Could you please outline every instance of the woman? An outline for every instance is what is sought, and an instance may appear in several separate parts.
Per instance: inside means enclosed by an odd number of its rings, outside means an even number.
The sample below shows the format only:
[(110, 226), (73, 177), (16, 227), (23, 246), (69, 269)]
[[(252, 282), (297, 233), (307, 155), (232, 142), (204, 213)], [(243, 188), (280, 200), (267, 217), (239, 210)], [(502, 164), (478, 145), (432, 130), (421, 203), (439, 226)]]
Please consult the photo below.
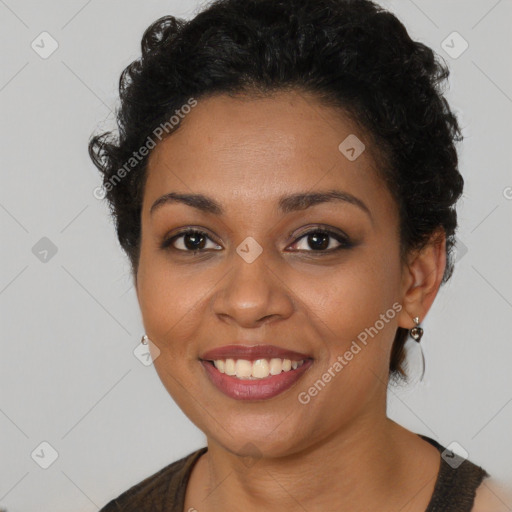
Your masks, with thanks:
[(115, 219), (119, 241), (130, 259), (149, 350), (160, 378), (174, 400), (207, 437), (207, 446), (162, 469), (111, 501), (102, 511), (332, 510), (435, 511), (500, 510), (486, 482), (487, 472), (469, 460), (462, 459), (431, 439), (409, 431), (386, 417), (386, 391), (389, 378), (405, 378), (404, 344), (409, 334), (420, 343), (423, 322), (440, 287), (452, 274), (451, 252), (457, 223), (455, 205), (463, 190), (454, 142), (462, 140), (458, 124), (439, 88), (449, 73), (427, 46), (411, 40), (402, 24), (392, 15), (368, 0), (218, 0), (187, 22), (166, 15), (148, 28), (142, 39), (142, 57), (126, 68), (120, 79), (119, 137), (108, 133), (91, 138), (90, 154), (103, 176), (103, 185)]

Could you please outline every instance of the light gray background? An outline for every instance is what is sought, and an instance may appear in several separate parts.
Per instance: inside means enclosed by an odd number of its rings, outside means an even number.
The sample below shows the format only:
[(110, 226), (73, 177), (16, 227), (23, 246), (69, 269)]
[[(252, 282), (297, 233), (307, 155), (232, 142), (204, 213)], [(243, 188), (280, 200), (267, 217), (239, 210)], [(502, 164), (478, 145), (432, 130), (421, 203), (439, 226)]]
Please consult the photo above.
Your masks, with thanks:
[[(204, 445), (204, 436), (181, 413), (161, 384), (153, 366), (144, 366), (133, 354), (143, 331), (127, 260), (118, 246), (106, 205), (92, 197), (101, 180), (86, 153), (87, 140), (94, 130), (111, 127), (120, 71), (138, 55), (143, 29), (163, 14), (191, 17), (199, 4), (195, 1), (60, 0), (46, 1), (0, 0), (1, 64), (0, 68), (1, 150), (0, 222), (2, 230), (0, 280), (1, 333), (0, 466), (0, 505), (12, 512), (95, 511), (121, 492), (167, 464)], [(510, 72), (512, 4), (511, 0), (454, 0), (381, 1), (404, 22), (412, 37), (428, 44), (446, 59), (452, 71), (448, 99), (460, 117), (466, 141), (460, 146), (460, 168), (467, 182), (460, 208), (459, 261), (451, 282), (442, 289), (424, 324), (424, 351), (428, 369), (422, 383), (389, 391), (389, 415), (409, 429), (433, 437), (446, 446), (455, 440), (468, 452), (470, 458), (498, 477), (512, 479), (512, 388), (511, 384), (512, 254), (512, 181), (510, 151), (512, 99), (512, 76)], [(45, 60), (30, 46), (43, 30), (49, 32), (60, 47)], [(455, 30), (470, 44), (459, 58), (449, 57), (440, 44)], [(58, 248), (44, 263), (31, 250), (45, 236)], [(31, 456), (42, 464), (50, 455), (49, 448), (37, 448), (45, 440), (58, 452), (58, 459), (47, 469), (42, 469)]]

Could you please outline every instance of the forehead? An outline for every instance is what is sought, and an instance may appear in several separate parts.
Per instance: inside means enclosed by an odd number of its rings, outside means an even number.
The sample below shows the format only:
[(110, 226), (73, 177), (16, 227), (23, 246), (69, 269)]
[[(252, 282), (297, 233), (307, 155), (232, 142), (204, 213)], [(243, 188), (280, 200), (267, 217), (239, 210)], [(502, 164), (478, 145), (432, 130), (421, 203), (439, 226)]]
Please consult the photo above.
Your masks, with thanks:
[[(150, 156), (147, 168), (146, 196), (154, 200), (158, 195), (175, 190), (188, 193), (215, 194), (219, 201), (227, 203), (242, 198), (247, 202), (261, 204), (288, 193), (341, 188), (375, 201), (371, 196), (382, 192), (383, 187), (375, 166), (374, 150), (367, 135), (340, 110), (323, 105), (309, 94), (294, 92), (280, 92), (268, 97), (236, 97), (218, 95), (203, 99), (185, 116), (178, 130), (158, 144)], [(357, 158), (353, 158), (354, 153), (346, 152), (353, 145)]]

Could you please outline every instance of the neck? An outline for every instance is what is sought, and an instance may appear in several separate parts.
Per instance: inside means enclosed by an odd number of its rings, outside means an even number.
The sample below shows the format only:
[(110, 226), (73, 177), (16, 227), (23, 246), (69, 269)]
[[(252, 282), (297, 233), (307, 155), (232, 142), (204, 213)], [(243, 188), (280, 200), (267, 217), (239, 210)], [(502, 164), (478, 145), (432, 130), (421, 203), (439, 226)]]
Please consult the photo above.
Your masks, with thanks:
[(226, 509), (227, 504), (237, 504), (246, 512), (265, 510), (270, 512), (303, 508), (309, 511), (337, 509), (343, 511), (385, 510), (382, 503), (390, 503), (394, 507), (402, 503), (403, 495), (397, 495), (397, 488), (407, 480), (407, 466), (405, 452), (406, 439), (410, 442), (413, 435), (383, 415), (379, 418), (363, 418), (302, 451), (285, 457), (256, 459), (248, 461), (227, 451), (220, 445), (209, 439), (207, 452), (198, 471), (200, 480), (207, 483), (199, 502), (190, 504), (202, 512), (214, 512)]

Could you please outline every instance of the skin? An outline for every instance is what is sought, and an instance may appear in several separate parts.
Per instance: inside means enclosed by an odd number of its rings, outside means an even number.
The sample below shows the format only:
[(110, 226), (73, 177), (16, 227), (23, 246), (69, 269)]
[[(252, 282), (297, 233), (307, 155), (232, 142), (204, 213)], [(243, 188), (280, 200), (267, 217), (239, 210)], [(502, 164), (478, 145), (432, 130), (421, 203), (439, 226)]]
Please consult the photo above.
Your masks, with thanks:
[(477, 490), (474, 503), (473, 512), (510, 512), (512, 505), (512, 483), (493, 478), (489, 478), (484, 480)]
[[(193, 507), (201, 512), (226, 510), (243, 512), (301, 509), (312, 511), (424, 511), (431, 497), (440, 462), (438, 450), (386, 417), (386, 397), (390, 351), (397, 327), (412, 328), (415, 315), (423, 321), (439, 289), (446, 262), (444, 236), (435, 237), (422, 251), (411, 252), (404, 263), (399, 257), (398, 207), (377, 173), (371, 139), (340, 112), (328, 107), (305, 93), (282, 92), (266, 98), (216, 96), (200, 100), (175, 133), (157, 145), (150, 156), (142, 212), (142, 241), (135, 285), (146, 332), (159, 351), (152, 349), (159, 378), (178, 405), (207, 436), (208, 452), (195, 464), (187, 490), (185, 511)], [(311, 355), (315, 363), (292, 388), (272, 399), (252, 402), (237, 401), (224, 395), (210, 383), (198, 358), (205, 350), (233, 343), (249, 344), (269, 343)], [(298, 394), (312, 386), (364, 330), (376, 322), (396, 302), (403, 308), (389, 321), (322, 391), (305, 406), (298, 401)], [(280, 196), (333, 189), (346, 191), (364, 202), (370, 213), (348, 202), (326, 202), (286, 214), (276, 207)], [(304, 232), (319, 225), (346, 233), (354, 246), (322, 256), (310, 246)], [(208, 195), (225, 209), (224, 215), (209, 214), (182, 203), (167, 204), (149, 213), (154, 201), (170, 192)], [(200, 228), (210, 236), (203, 254), (186, 253), (183, 236), (174, 242), (175, 249), (161, 249), (161, 243), (189, 225)], [(366, 144), (366, 149), (353, 163), (342, 155), (337, 146), (351, 133)], [(264, 250), (254, 262), (248, 264), (235, 250), (250, 235)], [(329, 249), (340, 245), (336, 238), (330, 238)]]

